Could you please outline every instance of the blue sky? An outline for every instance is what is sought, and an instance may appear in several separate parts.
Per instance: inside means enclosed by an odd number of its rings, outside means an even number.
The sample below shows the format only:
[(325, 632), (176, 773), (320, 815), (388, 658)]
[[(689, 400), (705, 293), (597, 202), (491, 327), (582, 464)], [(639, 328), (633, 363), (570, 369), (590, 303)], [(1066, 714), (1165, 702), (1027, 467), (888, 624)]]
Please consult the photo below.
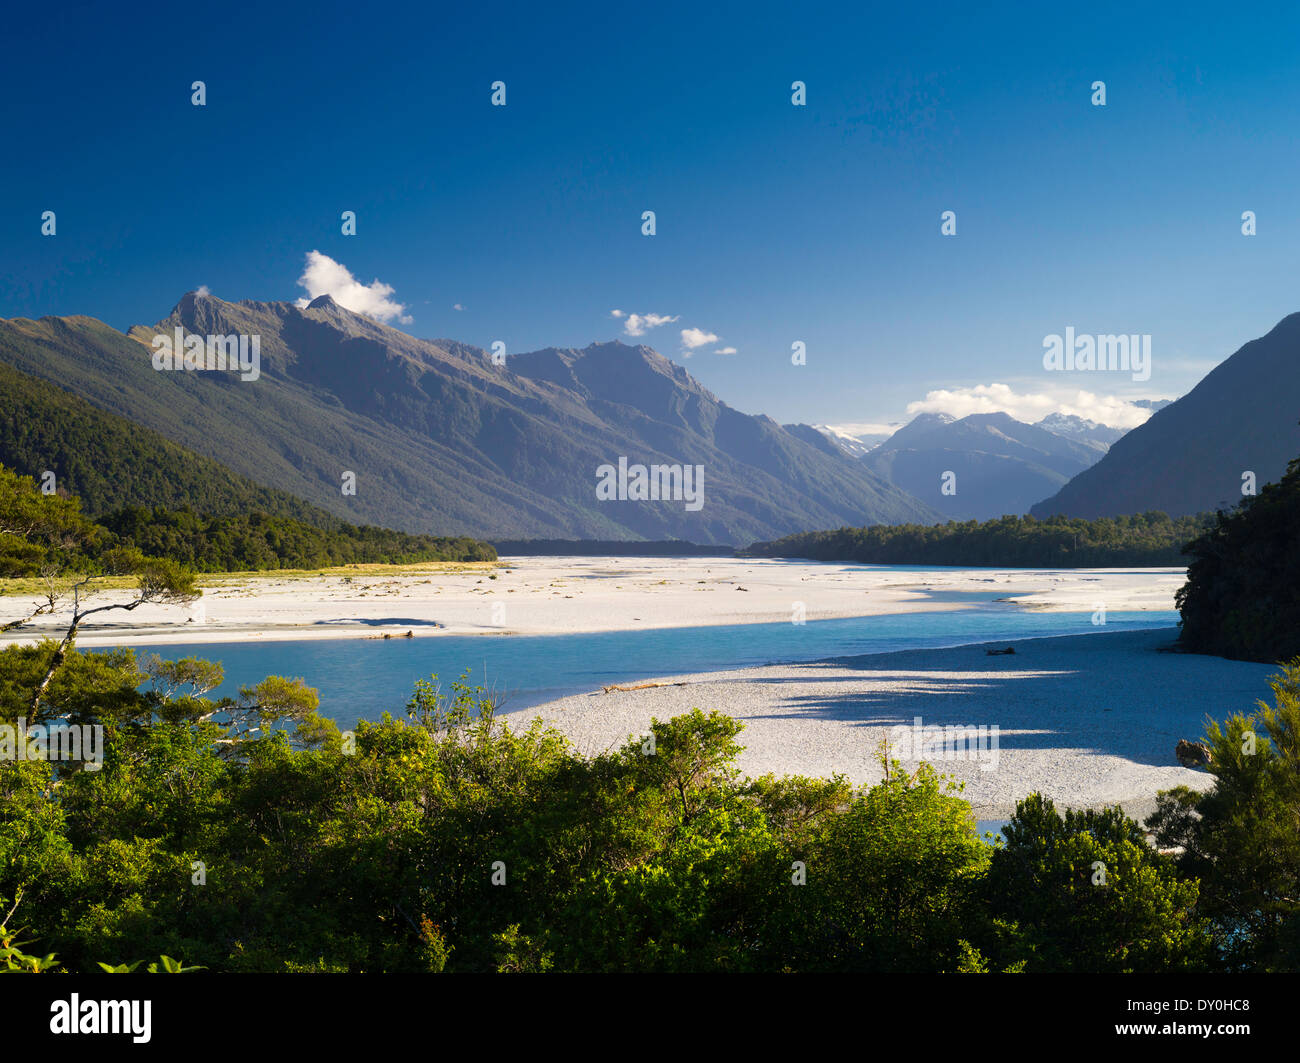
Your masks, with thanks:
[[(639, 338), (679, 361), (730, 405), (785, 421), (872, 423), (900, 420), (932, 391), (956, 413), (988, 405), (973, 389), (999, 383), (1008, 409), (1106, 409), (1106, 399), (1181, 395), (1232, 351), (1299, 307), (1300, 159), (1300, 15), (1290, 4), (1262, 14), (1183, 4), (1145, 11), (1126, 5), (955, 5), (900, 11), (900, 5), (564, 5), (558, 8), (317, 5), (73, 7), (14, 16), (1, 82), (8, 158), (0, 175), (0, 317), (87, 313), (120, 328), (159, 320), (185, 291), (204, 285), (222, 299), (299, 299), (307, 253), (317, 250), (404, 307), (405, 331), (520, 351), (631, 336), (613, 311), (675, 318)], [(1151, 334), (1154, 371), (1144, 384), (1117, 373), (1045, 373), (1042, 338), (1070, 326), (1079, 332)], [(687, 355), (683, 328), (717, 336)], [(340, 234), (341, 211), (357, 211), (357, 236)], [(807, 82), (807, 107), (790, 105), (792, 81)], [(957, 236), (940, 236), (942, 211), (957, 212)], [(40, 235), (43, 210), (57, 211), (57, 236)], [(207, 106), (191, 106), (192, 81), (206, 81)], [(507, 83), (507, 106), (490, 106), (493, 81)], [(656, 211), (657, 235), (641, 235), (641, 211)], [(1256, 212), (1258, 236), (1241, 235), (1242, 211)], [(792, 341), (807, 343), (807, 365), (790, 365)], [(1107, 106), (1091, 105), (1093, 81), (1106, 81)]]

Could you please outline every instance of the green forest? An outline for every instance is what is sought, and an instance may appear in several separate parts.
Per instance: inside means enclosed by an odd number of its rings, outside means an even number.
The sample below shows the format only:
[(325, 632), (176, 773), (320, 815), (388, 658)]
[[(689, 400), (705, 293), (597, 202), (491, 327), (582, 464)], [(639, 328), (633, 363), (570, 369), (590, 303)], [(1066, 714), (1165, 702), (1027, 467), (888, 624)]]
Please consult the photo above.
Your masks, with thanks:
[[(1153, 825), (1164, 856), (1119, 809), (1061, 815), (1037, 794), (1021, 802), (1001, 841), (982, 840), (959, 789), (926, 765), (911, 773), (882, 756), (883, 781), (856, 789), (841, 778), (741, 778), (735, 766), (743, 726), (728, 716), (700, 711), (659, 722), (618, 749), (587, 758), (538, 722), (521, 731), (508, 727), (478, 690), (421, 681), (403, 712), (343, 733), (316, 713), (316, 694), (300, 681), (273, 677), (226, 700), (203, 696), (221, 680), (220, 666), (197, 660), (140, 660), (124, 651), (69, 656), (41, 701), (40, 718), (103, 726), (103, 757), (98, 765), (15, 759), (0, 763), (0, 949), (0, 967), (86, 971), (161, 962), (231, 972), (715, 971), (1042, 972), (1294, 971), (1300, 968), (1300, 666), (1275, 680), (1276, 704), (1211, 728), (1213, 789), (1205, 797), (1183, 789), (1165, 795)], [(0, 721), (15, 722), (53, 650), (50, 644), (0, 651)], [(1251, 756), (1243, 755), (1247, 730), (1260, 738)]]
[(341, 525), (327, 531), (291, 518), (256, 513), (219, 517), (204, 517), (187, 508), (173, 511), (132, 507), (101, 518), (99, 523), (113, 535), (119, 544), (136, 547), (148, 555), (169, 558), (200, 572), (232, 572), (283, 568), (298, 569), (365, 563), (406, 564), (430, 561), (493, 561), (498, 556), (489, 544), (466, 537), (438, 537), (409, 534), (378, 527)]
[(1257, 495), (1245, 498), (1234, 510), (1217, 513), (1213, 526), (1186, 547), (1190, 560), (1187, 581), (1176, 599), (1183, 619), (1181, 641), (1190, 650), (1238, 659), (1272, 662), (1300, 655), (1300, 459), (1292, 461), (1279, 483), (1265, 485)]
[[(77, 499), (87, 520), (79, 524), (83, 547), (78, 563), (93, 565), (104, 548), (133, 547), (150, 556), (170, 559), (200, 572), (315, 568), (353, 563), (495, 560), (493, 547), (469, 538), (409, 534), (371, 526), (355, 526), (295, 496), (248, 480), (216, 461), (182, 447), (157, 432), (103, 410), (53, 384), (0, 364), (0, 390), (6, 398), (0, 409), (0, 496), (18, 490), (13, 474), (35, 478), (51, 471), (58, 496)], [(0, 577), (33, 574), (35, 569), (21, 560), (28, 553), (0, 533)], [(72, 559), (66, 552), (58, 558), (64, 564)], [(0, 507), (16, 504), (0, 497)]]
[(1160, 511), (1092, 520), (1057, 516), (1041, 520), (1027, 516), (1005, 516), (996, 520), (954, 522), (938, 525), (885, 525), (799, 533), (771, 542), (757, 543), (738, 553), (742, 556), (806, 558), (821, 561), (985, 567), (1156, 567), (1185, 565), (1181, 548), (1211, 525), (1212, 513), (1173, 519)]
[(203, 516), (186, 507), (175, 510), (134, 505), (95, 520), (83, 515), (79, 498), (42, 494), (36, 481), (0, 466), (0, 579), (36, 575), (52, 567), (62, 572), (104, 572), (106, 559), (126, 549), (170, 561), (196, 572), (233, 572), (275, 569), (305, 569), (356, 563), (411, 563), (431, 561), (495, 561), (497, 552), (488, 544), (472, 539), (415, 535), (374, 527), (357, 527), (338, 522), (325, 529), (289, 516), (276, 516), (257, 511), (221, 516)]
[(326, 512), (287, 493), (253, 483), (215, 461), (176, 444), (159, 433), (98, 408), (48, 382), (22, 373), (0, 362), (0, 391), (6, 398), (0, 406), (0, 464), (20, 474), (38, 477), (47, 469), (55, 473), (58, 490), (81, 500), (85, 513), (95, 517), (135, 504), (176, 510), (188, 506), (206, 514), (228, 516), (253, 511), (294, 518), (324, 527), (344, 523)]

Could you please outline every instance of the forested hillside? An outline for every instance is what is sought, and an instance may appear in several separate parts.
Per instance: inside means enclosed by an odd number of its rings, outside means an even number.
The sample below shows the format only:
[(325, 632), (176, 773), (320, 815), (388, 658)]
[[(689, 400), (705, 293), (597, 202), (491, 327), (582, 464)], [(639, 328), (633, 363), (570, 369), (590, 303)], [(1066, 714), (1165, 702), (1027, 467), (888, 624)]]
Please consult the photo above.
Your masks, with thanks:
[(971, 521), (932, 525), (876, 526), (800, 533), (771, 542), (753, 544), (741, 555), (764, 557), (796, 557), (824, 561), (848, 561), (879, 564), (929, 564), (963, 566), (1032, 567), (1183, 566), (1182, 548), (1208, 527), (1213, 517), (1208, 514), (1172, 519), (1162, 512), (1093, 520), (1058, 517), (1044, 519), (1010, 516), (982, 522)]
[(1187, 547), (1191, 559), (1187, 583), (1179, 592), (1178, 603), (1183, 619), (1181, 642), (1191, 650), (1238, 659), (1273, 662), (1300, 655), (1300, 459), (1294, 459), (1279, 482), (1265, 485), (1258, 495), (1245, 499), (1236, 509), (1218, 514), (1212, 527)]
[(40, 477), (47, 469), (55, 474), (57, 487), (81, 499), (84, 511), (93, 517), (134, 505), (157, 506), (172, 509), (188, 506), (208, 515), (232, 515), (254, 511), (296, 518), (323, 528), (343, 526), (340, 519), (288, 493), (257, 484), (216, 461), (180, 446), (153, 430), (101, 409), (49, 382), (20, 372), (0, 361), (0, 463), (22, 475)]
[(338, 523), (329, 531), (290, 517), (254, 512), (223, 516), (203, 516), (188, 508), (172, 511), (160, 508), (130, 507), (95, 521), (84, 515), (78, 498), (42, 494), (34, 478), (20, 476), (0, 465), (0, 578), (32, 576), (51, 566), (63, 572), (99, 572), (109, 552), (132, 547), (147, 556), (169, 560), (197, 572), (315, 568), (352, 563), (399, 563), (496, 560), (495, 550), (488, 544), (466, 538), (441, 538)]
[[(409, 563), (438, 560), (493, 560), (497, 554), (489, 545), (468, 538), (414, 535), (378, 527), (353, 525), (286, 492), (261, 485), (128, 419), (99, 409), (50, 382), (29, 376), (0, 362), (0, 492), (20, 491), (16, 477), (4, 473), (4, 466), (21, 477), (38, 478), (52, 471), (57, 495), (79, 499), (79, 513), (99, 530), (81, 536), (80, 555), (63, 557), (65, 562), (94, 565), (99, 550), (134, 545), (147, 555), (171, 559), (201, 572), (318, 567), (351, 563)], [(0, 537), (0, 576), (33, 573), (32, 548)]]

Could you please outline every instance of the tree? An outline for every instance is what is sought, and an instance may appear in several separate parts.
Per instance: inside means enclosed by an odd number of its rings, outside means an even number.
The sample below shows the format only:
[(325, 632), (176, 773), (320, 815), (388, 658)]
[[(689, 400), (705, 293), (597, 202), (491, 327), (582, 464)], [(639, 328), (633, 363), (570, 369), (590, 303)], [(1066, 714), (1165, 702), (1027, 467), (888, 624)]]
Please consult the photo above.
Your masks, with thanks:
[(1233, 512), (1218, 512), (1214, 526), (1184, 549), (1191, 558), (1186, 584), (1177, 592), (1176, 603), (1182, 615), (1181, 643), (1195, 652), (1212, 653), (1235, 659), (1275, 662), (1300, 656), (1300, 459), (1295, 459), (1277, 484), (1266, 484), (1257, 496), (1245, 498)]
[(910, 774), (881, 754), (886, 773), (882, 783), (858, 792), (843, 811), (825, 819), (806, 853), (807, 886), (790, 891), (798, 907), (797, 922), (786, 931), (797, 970), (850, 971), (942, 972), (957, 969), (967, 951), (962, 944), (979, 922), (977, 887), (988, 866), (989, 849), (979, 837), (969, 804), (960, 798), (961, 784), (948, 781), (926, 763)]
[(71, 594), (72, 613), (64, 635), (51, 654), (44, 673), (33, 690), (28, 708), (28, 718), (34, 721), (41, 719), (41, 702), (50, 684), (72, 648), (81, 625), (90, 616), (112, 610), (130, 611), (147, 604), (181, 605), (191, 603), (201, 596), (193, 573), (170, 561), (146, 558), (138, 550), (114, 550), (105, 559), (106, 575), (136, 575), (137, 583), (128, 600), (90, 607), (85, 604), (100, 587), (95, 584), (96, 575), (82, 576), (64, 590), (51, 584), (47, 592), (46, 601), (33, 616), (45, 612), (53, 613)]
[(1215, 783), (1205, 794), (1183, 787), (1160, 794), (1158, 809), (1150, 822), (1161, 845), (1182, 850), (1177, 860), (1184, 874), (1201, 880), (1201, 909), (1213, 924), (1219, 949), (1231, 969), (1300, 971), (1300, 764), (1300, 658), (1289, 663), (1270, 681), (1275, 704), (1260, 701), (1254, 714), (1235, 714), (1222, 724), (1211, 722), (1205, 735), (1213, 757), (1207, 768)]
[(1030, 971), (1139, 972), (1203, 969), (1210, 956), (1210, 933), (1196, 912), (1198, 892), (1196, 880), (1180, 879), (1174, 862), (1148, 845), (1142, 827), (1117, 808), (1058, 813), (1052, 801), (1034, 793), (1019, 803), (1012, 819), (1002, 830), (1006, 843), (993, 852), (986, 887), (991, 916), (1017, 928), (1015, 939), (1003, 946)]

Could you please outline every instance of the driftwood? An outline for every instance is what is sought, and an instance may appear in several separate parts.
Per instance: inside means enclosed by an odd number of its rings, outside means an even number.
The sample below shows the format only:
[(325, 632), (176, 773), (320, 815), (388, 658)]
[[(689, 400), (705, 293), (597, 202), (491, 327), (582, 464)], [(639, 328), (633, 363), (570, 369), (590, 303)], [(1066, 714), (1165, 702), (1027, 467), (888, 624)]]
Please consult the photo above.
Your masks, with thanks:
[(1213, 759), (1209, 747), (1203, 743), (1194, 743), (1182, 738), (1177, 744), (1175, 751), (1175, 755), (1180, 764), (1189, 768), (1204, 767), (1209, 765)]
[(652, 688), (674, 686), (682, 686), (687, 685), (685, 681), (668, 683), (662, 682), (649, 682), (631, 685), (608, 685), (602, 687), (602, 692), (606, 694), (617, 691), (632, 691)]

